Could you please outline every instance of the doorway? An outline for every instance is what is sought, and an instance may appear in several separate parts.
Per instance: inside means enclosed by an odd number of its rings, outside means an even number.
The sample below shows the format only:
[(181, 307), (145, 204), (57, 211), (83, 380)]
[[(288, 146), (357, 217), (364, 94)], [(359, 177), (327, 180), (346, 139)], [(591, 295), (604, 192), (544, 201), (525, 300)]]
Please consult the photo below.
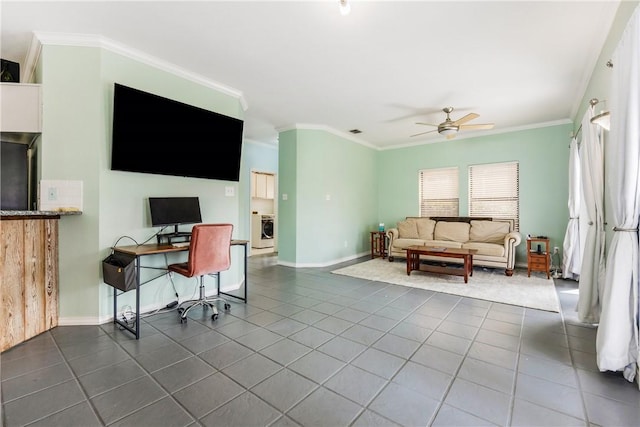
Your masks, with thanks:
[(266, 171), (251, 171), (251, 178), (251, 255), (267, 254), (277, 252), (277, 223), (276, 219), (277, 203), (277, 182), (275, 173)]

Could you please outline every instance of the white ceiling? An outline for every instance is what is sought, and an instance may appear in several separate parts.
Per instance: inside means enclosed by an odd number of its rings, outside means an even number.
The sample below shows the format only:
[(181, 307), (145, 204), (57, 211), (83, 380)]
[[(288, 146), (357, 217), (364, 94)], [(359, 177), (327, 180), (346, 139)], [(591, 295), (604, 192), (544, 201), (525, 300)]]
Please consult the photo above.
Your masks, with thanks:
[(246, 102), (245, 137), (262, 142), (277, 142), (277, 129), (300, 125), (325, 126), (341, 133), (356, 128), (362, 131), (356, 138), (373, 146), (383, 148), (443, 140), (436, 132), (411, 139), (410, 135), (432, 129), (414, 122), (440, 123), (444, 118), (443, 107), (454, 106), (453, 120), (473, 111), (481, 116), (468, 124), (494, 122), (493, 131), (462, 132), (458, 137), (508, 131), (570, 120), (576, 113), (587, 84), (597, 60), (618, 6), (619, 1), (498, 1), (376, 1), (353, 0), (349, 16), (340, 15), (337, 1), (235, 1), (57, 2), (1, 2), (1, 57), (23, 64), (34, 31), (98, 35), (239, 91)]

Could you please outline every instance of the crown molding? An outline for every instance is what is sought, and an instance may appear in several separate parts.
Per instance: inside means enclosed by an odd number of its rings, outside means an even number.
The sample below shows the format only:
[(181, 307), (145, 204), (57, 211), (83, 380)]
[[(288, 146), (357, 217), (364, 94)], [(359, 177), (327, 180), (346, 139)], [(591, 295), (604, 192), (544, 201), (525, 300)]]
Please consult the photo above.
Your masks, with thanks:
[(380, 150), (380, 148), (374, 145), (369, 142), (362, 139), (358, 138), (351, 134), (346, 132), (340, 131), (325, 125), (309, 124), (294, 124), (275, 129), (278, 133), (290, 130), (321, 130), (351, 141), (358, 144), (362, 145), (375, 150)]
[(38, 61), (41, 53), (42, 45), (39, 40), (35, 33), (32, 36), (30, 44), (26, 54), (24, 62), (25, 66), (22, 72), (21, 81), (26, 82), (35, 82), (35, 72)]
[(25, 62), (28, 74), (32, 78), (39, 57), (42, 45), (49, 45), (83, 47), (93, 47), (102, 48), (172, 74), (218, 91), (238, 99), (244, 112), (249, 108), (242, 92), (229, 86), (206, 78), (176, 65), (99, 35), (89, 34), (35, 32)]

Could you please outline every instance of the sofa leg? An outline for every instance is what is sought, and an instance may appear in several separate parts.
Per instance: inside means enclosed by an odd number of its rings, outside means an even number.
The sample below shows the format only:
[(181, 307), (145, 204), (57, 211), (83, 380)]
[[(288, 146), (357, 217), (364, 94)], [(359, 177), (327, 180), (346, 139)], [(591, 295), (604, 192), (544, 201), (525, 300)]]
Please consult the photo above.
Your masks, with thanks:
[(510, 277), (511, 276), (513, 275), (513, 269), (506, 269), (505, 271), (505, 275)]
[(389, 256), (388, 258), (389, 262), (393, 262), (394, 261), (394, 257), (393, 256)]

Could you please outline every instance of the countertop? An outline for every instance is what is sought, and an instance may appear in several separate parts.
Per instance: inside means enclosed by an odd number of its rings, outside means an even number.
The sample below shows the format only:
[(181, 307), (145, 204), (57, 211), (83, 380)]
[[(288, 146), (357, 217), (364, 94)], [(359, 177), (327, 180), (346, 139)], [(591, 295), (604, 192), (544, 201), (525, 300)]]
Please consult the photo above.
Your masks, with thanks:
[(0, 210), (0, 218), (3, 219), (26, 219), (33, 218), (31, 219), (48, 218), (75, 215), (80, 215), (83, 213), (80, 211), (49, 211), (27, 210), (23, 211), (19, 210)]

